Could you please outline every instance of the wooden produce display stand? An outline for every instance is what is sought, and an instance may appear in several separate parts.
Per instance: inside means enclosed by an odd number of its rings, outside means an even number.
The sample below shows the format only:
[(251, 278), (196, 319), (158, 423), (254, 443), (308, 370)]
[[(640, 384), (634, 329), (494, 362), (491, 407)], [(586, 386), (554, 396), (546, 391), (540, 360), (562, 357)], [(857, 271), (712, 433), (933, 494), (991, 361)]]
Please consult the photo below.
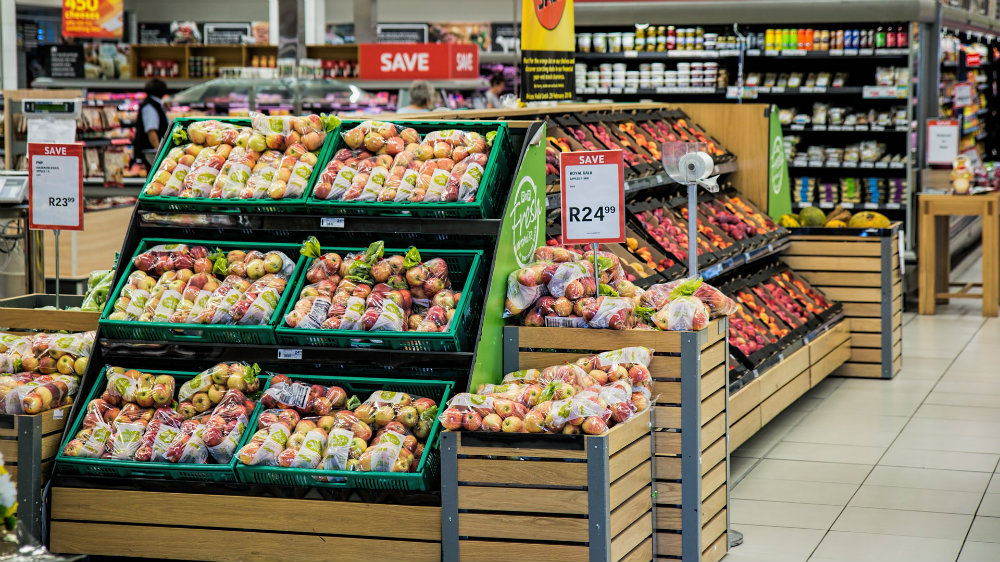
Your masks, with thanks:
[(33, 415), (0, 414), (0, 452), (3, 456), (4, 466), (17, 486), (18, 509), (17, 514), (18, 524), (32, 536), (37, 538), (41, 537), (42, 521), (42, 488), (51, 473), (55, 457), (58, 451), (71, 406), (63, 407)]
[(852, 343), (848, 319), (837, 319), (834, 323), (824, 326), (803, 340), (803, 345), (783, 356), (780, 361), (732, 393), (729, 398), (729, 428), (730, 450), (736, 449), (807, 391), (843, 365), (851, 357)]
[[(720, 560), (727, 550), (728, 512), (727, 390), (728, 322), (721, 318), (699, 332), (620, 331), (561, 328), (506, 327), (504, 334), (504, 371), (538, 368), (569, 362), (586, 355), (632, 346), (647, 346), (655, 351), (650, 367), (654, 382), (651, 418), (641, 417), (617, 426), (604, 436), (577, 439), (577, 444), (552, 445), (557, 451), (541, 448), (541, 444), (559, 436), (528, 436), (526, 441), (485, 448), (471, 446), (468, 435), (444, 437), (442, 459), (444, 521), (457, 521), (457, 536), (443, 536), (445, 560), (478, 560), (486, 553), (510, 560), (649, 560), (672, 555), (697, 562)], [(484, 455), (539, 457), (539, 461), (509, 463), (528, 472), (490, 477), (482, 470), (501, 461), (474, 459)], [(575, 545), (550, 552), (549, 545), (538, 541), (549, 536), (550, 524), (573, 530)], [(528, 479), (533, 491), (523, 493), (506, 486), (514, 478)], [(563, 487), (572, 472), (575, 491), (537, 490), (532, 487)], [(528, 512), (573, 515), (574, 519), (536, 517)], [(554, 459), (587, 459), (584, 469)], [(450, 500), (447, 482), (457, 481)], [(534, 500), (536, 494), (547, 499), (544, 506)], [(449, 462), (454, 468), (449, 479)]]
[[(69, 310), (38, 310), (45, 306), (56, 306), (56, 296), (49, 294), (34, 293), (15, 297), (0, 299), (0, 329), (17, 330), (62, 330), (75, 332), (96, 330), (101, 313), (97, 312)], [(83, 301), (83, 295), (60, 295), (59, 306), (80, 306)]]
[[(264, 560), (273, 562), (385, 560), (440, 561), (441, 507), (429, 506), (234, 495), (221, 484), (214, 493), (207, 485), (205, 493), (99, 489), (79, 487), (53, 487), (50, 532), (50, 551), (68, 554), (113, 553), (117, 556), (169, 559), (227, 561)], [(140, 517), (152, 510), (156, 517)]]
[(849, 361), (832, 374), (840, 376), (891, 379), (900, 371), (902, 360), (902, 282), (899, 250), (902, 223), (896, 223), (885, 229), (796, 229), (782, 259), (798, 273), (833, 300), (841, 302), (850, 325), (851, 341), (851, 356)]

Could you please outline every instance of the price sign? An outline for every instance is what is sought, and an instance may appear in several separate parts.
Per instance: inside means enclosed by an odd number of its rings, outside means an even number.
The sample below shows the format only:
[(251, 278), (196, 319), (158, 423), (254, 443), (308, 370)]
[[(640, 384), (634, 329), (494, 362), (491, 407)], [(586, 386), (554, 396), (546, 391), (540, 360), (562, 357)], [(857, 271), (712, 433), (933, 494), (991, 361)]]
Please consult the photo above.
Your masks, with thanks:
[(955, 109), (968, 106), (974, 104), (974, 99), (975, 85), (971, 82), (966, 82), (956, 83), (953, 88), (953, 94), (954, 96), (953, 105)]
[(585, 152), (560, 152), (561, 207), (562, 211), (562, 239), (564, 244), (595, 243), (625, 243), (625, 233), (623, 159), (621, 150)]
[(959, 139), (959, 121), (952, 119), (934, 119), (927, 121), (927, 140), (926, 161), (930, 164), (952, 164), (958, 153)]
[(72, 230), (83, 230), (82, 158), (83, 152), (83, 143), (60, 144), (52, 143), (28, 143), (29, 167), (29, 225), (31, 229)]

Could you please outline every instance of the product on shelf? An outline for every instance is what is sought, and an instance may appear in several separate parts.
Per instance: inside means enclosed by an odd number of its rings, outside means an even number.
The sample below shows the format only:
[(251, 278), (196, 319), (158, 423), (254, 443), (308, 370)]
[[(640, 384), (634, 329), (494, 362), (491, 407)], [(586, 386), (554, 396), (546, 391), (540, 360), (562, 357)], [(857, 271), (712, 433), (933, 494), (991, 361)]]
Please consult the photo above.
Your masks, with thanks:
[(99, 270), (91, 273), (87, 281), (87, 290), (80, 308), (81, 310), (88, 311), (101, 312), (109, 298), (109, 293), (111, 289), (114, 276), (114, 270)]
[(317, 152), (323, 144), (329, 131), (334, 130), (339, 122), (336, 118), (312, 114), (303, 116), (268, 116), (251, 111), (250, 128), (216, 120), (195, 120), (186, 128), (175, 128), (172, 136), (173, 146), (163, 158), (143, 192), (148, 197), (167, 197), (229, 199), (271, 199), (302, 198), (318, 160)]
[(312, 194), (320, 200), (407, 202), (475, 202), (496, 134), (495, 130), (482, 135), (474, 131), (446, 130), (434, 131), (422, 136), (413, 128), (398, 129), (395, 124), (377, 121), (365, 121), (341, 134), (348, 148), (339, 149), (322, 173)]
[(453, 290), (447, 263), (441, 257), (422, 261), (419, 251), (413, 246), (405, 255), (384, 256), (384, 245), (381, 241), (372, 243), (365, 252), (343, 255), (333, 252), (323, 254), (316, 239), (312, 238), (303, 245), (303, 253), (314, 258), (306, 273), (307, 285), (302, 288), (293, 309), (284, 318), (285, 325), (292, 328), (373, 331), (397, 331), (442, 332), (447, 331), (462, 296), (461, 292)]
[(530, 369), (508, 373), (501, 384), (486, 384), (478, 386), (476, 394), (460, 393), (452, 398), (439, 417), (446, 430), (455, 430), (520, 433), (553, 433), (598, 435), (646, 410), (651, 402), (652, 377), (648, 368), (653, 350), (643, 347), (628, 347), (578, 359), (575, 363), (548, 367), (542, 370)]
[(79, 386), (79, 379), (86, 371), (95, 336), (94, 332), (80, 332), (82, 333), (25, 335), (0, 333), (0, 413), (13, 414), (35, 414), (70, 404)]
[(158, 245), (136, 256), (132, 262), (136, 270), (130, 273), (108, 319), (119, 321), (200, 324), (261, 325), (268, 323), (295, 268), (295, 262), (281, 251), (231, 250), (227, 252), (211, 251), (206, 246), (191, 246), (180, 243)]

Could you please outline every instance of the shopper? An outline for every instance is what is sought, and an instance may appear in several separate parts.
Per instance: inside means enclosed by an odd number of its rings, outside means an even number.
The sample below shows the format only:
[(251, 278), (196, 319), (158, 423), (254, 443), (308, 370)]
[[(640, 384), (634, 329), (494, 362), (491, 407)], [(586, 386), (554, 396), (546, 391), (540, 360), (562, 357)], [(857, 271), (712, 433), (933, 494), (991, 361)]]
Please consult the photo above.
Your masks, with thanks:
[(486, 93), (487, 107), (490, 108), (501, 108), (502, 106), (499, 95), (500, 96), (507, 86), (506, 79), (502, 71), (497, 71), (492, 74), (490, 78), (490, 86)]
[(162, 80), (154, 78), (148, 81), (145, 86), (146, 97), (139, 106), (133, 148), (136, 161), (141, 160), (149, 167), (151, 162), (145, 151), (155, 151), (159, 145), (168, 128), (168, 121), (162, 98), (166, 93), (166, 85)]
[(436, 92), (433, 86), (427, 81), (414, 81), (409, 88), (410, 104), (406, 106), (398, 108), (396, 113), (414, 113), (430, 111), (435, 107), (435, 102)]

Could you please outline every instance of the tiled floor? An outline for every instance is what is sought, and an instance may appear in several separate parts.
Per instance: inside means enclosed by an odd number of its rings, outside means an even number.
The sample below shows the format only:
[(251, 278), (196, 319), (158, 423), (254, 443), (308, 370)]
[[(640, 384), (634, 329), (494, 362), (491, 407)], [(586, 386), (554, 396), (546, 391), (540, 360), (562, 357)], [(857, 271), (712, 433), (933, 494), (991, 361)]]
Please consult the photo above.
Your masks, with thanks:
[(730, 551), (723, 562), (956, 562), (1000, 562), (1000, 319), (982, 319), (979, 301), (967, 301), (941, 308), (933, 318), (904, 314), (902, 371), (893, 381), (827, 378), (732, 453), (731, 527), (744, 534), (744, 543)]

